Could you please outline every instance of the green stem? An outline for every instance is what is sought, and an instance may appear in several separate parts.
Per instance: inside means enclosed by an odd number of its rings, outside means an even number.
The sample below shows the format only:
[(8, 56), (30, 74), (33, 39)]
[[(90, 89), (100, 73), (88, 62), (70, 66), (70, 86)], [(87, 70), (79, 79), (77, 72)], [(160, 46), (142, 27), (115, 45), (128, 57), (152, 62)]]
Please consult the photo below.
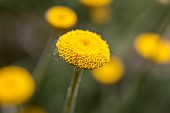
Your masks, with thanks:
[(44, 73), (50, 61), (51, 57), (53, 53), (52, 53), (55, 47), (56, 39), (57, 36), (61, 35), (64, 31), (59, 31), (51, 33), (51, 35), (48, 40), (42, 53), (37, 63), (37, 65), (33, 73), (34, 77), (35, 75), (36, 86), (38, 87), (42, 79)]
[(40, 93), (39, 93), (41, 89), (40, 86), (43, 78), (44, 72), (45, 72), (47, 67), (48, 67), (52, 54), (53, 51), (55, 47), (56, 40), (56, 36), (58, 36), (62, 34), (63, 33), (58, 31), (58, 33), (52, 33), (48, 40), (44, 49), (37, 63), (37, 65), (34, 70), (33, 74), (35, 78), (36, 88), (36, 92), (35, 92), (33, 97), (32, 99), (32, 103), (36, 102), (36, 100), (37, 100)]
[(64, 113), (74, 113), (74, 109), (77, 97), (79, 87), (81, 78), (80, 71), (81, 73), (81, 69), (76, 68), (71, 82), (68, 89), (66, 101), (64, 108)]
[(33, 74), (35, 77), (35, 79), (37, 86), (39, 85), (42, 78), (42, 74), (43, 75), (50, 60), (52, 51), (54, 47), (53, 47), (55, 40), (54, 36), (51, 36), (48, 41), (39, 59), (36, 67), (33, 73)]

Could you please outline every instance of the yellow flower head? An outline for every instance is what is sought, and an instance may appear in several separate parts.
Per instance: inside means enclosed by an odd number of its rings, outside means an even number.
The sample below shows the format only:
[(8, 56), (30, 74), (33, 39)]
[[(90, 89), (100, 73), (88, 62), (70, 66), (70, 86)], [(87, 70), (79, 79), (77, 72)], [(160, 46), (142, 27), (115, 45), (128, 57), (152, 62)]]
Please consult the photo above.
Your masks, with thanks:
[(150, 59), (158, 63), (164, 63), (169, 62), (170, 58), (170, 46), (169, 42), (168, 42), (165, 40), (161, 39), (161, 38), (158, 34), (154, 33), (144, 33), (140, 35), (136, 38), (134, 45), (137, 52), (145, 58)]
[(93, 23), (100, 24), (104, 24), (110, 21), (111, 17), (111, 11), (110, 7), (99, 7), (95, 8), (91, 8), (89, 12), (89, 15), (90, 19)]
[(145, 33), (141, 34), (138, 36), (137, 37), (134, 44), (135, 48), (139, 54), (140, 54), (144, 57), (147, 58), (151, 57), (151, 54), (153, 50), (156, 46), (160, 39), (160, 36), (158, 34), (152, 33)]
[(36, 106), (28, 106), (22, 109), (21, 110), (19, 113), (47, 113), (45, 110), (40, 107)]
[(170, 61), (170, 43), (166, 40), (161, 40), (153, 51), (153, 60), (158, 63), (166, 63)]
[(29, 72), (28, 72), (24, 69), (20, 67), (14, 66), (9, 66), (0, 69), (0, 104), (7, 105), (14, 104), (12, 105), (20, 104), (24, 102), (29, 99), (32, 94), (33, 94), (34, 88), (34, 83), (33, 79), (30, 74)]
[(110, 51), (106, 42), (102, 40), (100, 36), (95, 33), (89, 31), (79, 30), (73, 30), (61, 36), (60, 37), (56, 44), (56, 45), (58, 49), (59, 56), (63, 58), (66, 62), (75, 66), (82, 69), (94, 69), (102, 66), (110, 60)]
[(92, 70), (92, 74), (95, 79), (99, 82), (103, 84), (110, 84), (118, 82), (123, 76), (124, 70), (124, 66), (122, 62), (119, 58), (115, 57), (111, 57), (111, 58), (110, 62), (107, 63), (103, 66), (94, 70)]
[(112, 1), (113, 0), (78, 0), (84, 5), (90, 7), (100, 7), (109, 5)]
[(75, 12), (71, 9), (67, 7), (63, 6), (54, 6), (47, 10), (46, 15), (45, 14), (47, 22), (55, 28), (62, 29), (67, 29), (72, 27), (76, 24), (77, 20), (77, 16)]

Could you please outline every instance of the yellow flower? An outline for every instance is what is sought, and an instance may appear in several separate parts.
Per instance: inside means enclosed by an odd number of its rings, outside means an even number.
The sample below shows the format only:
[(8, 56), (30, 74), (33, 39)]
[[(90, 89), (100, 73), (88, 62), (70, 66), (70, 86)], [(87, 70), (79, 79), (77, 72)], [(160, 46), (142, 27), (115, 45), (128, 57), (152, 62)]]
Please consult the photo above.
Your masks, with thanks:
[(19, 113), (47, 113), (45, 110), (40, 107), (36, 106), (28, 106), (22, 109), (21, 110)]
[(102, 40), (100, 36), (95, 33), (89, 31), (79, 30), (73, 30), (61, 36), (60, 37), (56, 44), (56, 45), (58, 49), (59, 56), (63, 58), (66, 62), (75, 66), (82, 69), (94, 69), (102, 66), (110, 60), (110, 51), (106, 42)]
[(160, 39), (160, 36), (158, 34), (154, 33), (144, 33), (142, 34), (141, 34), (138, 36), (137, 37), (134, 44), (135, 48), (139, 54), (141, 54), (143, 57), (148, 58), (152, 57), (151, 53), (152, 53), (153, 50), (156, 46)]
[(96, 80), (101, 83), (104, 84), (110, 84), (118, 82), (123, 76), (124, 70), (124, 66), (121, 60), (117, 57), (111, 57), (111, 58), (110, 62), (107, 63), (103, 66), (97, 69), (93, 70), (92, 69), (92, 74), (95, 79)]
[(46, 17), (47, 22), (55, 28), (62, 29), (67, 29), (72, 27), (76, 24), (77, 20), (77, 16), (75, 12), (71, 9), (67, 7), (63, 6), (55, 6), (51, 7), (51, 8), (47, 10), (45, 17)]
[(20, 67), (14, 66), (9, 66), (0, 69), (0, 104), (5, 105), (15, 105), (20, 104), (28, 100), (33, 93), (34, 89), (34, 83), (33, 79), (30, 74), (29, 72), (28, 72), (24, 69)]
[(153, 51), (153, 60), (158, 63), (166, 63), (170, 61), (170, 43), (169, 42), (165, 40), (161, 40)]
[(100, 24), (104, 24), (110, 21), (111, 17), (111, 11), (110, 7), (106, 6), (108, 7), (103, 7), (91, 8), (89, 12), (89, 15), (90, 19), (93, 23)]
[(87, 6), (90, 7), (100, 7), (109, 5), (112, 1), (113, 0), (79, 0), (82, 4)]
[(150, 59), (158, 63), (166, 63), (170, 61), (170, 46), (169, 42), (168, 42), (165, 40), (161, 39), (161, 38), (158, 34), (154, 33), (144, 33), (140, 35), (136, 38), (134, 45), (137, 52), (145, 58)]

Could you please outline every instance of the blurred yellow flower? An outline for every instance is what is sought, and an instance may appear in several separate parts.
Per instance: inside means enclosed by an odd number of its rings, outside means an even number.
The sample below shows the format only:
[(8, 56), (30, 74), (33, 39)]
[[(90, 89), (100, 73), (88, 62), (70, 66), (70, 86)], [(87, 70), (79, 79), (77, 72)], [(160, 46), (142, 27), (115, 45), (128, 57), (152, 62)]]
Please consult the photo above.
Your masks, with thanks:
[(124, 70), (124, 66), (121, 60), (117, 57), (111, 57), (111, 58), (110, 62), (107, 63), (103, 66), (99, 68), (92, 70), (92, 74), (95, 79), (99, 82), (103, 84), (112, 84), (118, 82), (123, 76)]
[(143, 57), (148, 58), (153, 56), (151, 55), (153, 50), (157, 45), (158, 41), (159, 43), (160, 37), (158, 34), (154, 33), (144, 33), (142, 34), (141, 34), (138, 36), (137, 37), (134, 44), (135, 48), (139, 54), (141, 54)]
[(45, 17), (46, 17), (47, 22), (55, 28), (60, 29), (67, 29), (72, 27), (76, 24), (77, 20), (77, 16), (75, 12), (71, 9), (67, 7), (63, 6), (54, 6), (50, 8), (49, 8), (46, 13)]
[(134, 45), (137, 52), (145, 58), (150, 59), (158, 63), (166, 63), (170, 61), (170, 46), (169, 42), (163, 39), (161, 39), (161, 38), (158, 34), (154, 33), (144, 33), (140, 35), (135, 39)]
[(109, 5), (112, 1), (113, 0), (79, 0), (80, 2), (81, 3), (86, 6), (91, 7), (100, 7)]
[(45, 110), (40, 107), (36, 106), (28, 106), (22, 109), (21, 110), (19, 113), (47, 113)]
[(29, 72), (28, 72), (24, 69), (20, 67), (14, 66), (9, 66), (0, 69), (0, 104), (5, 105), (15, 105), (20, 104), (28, 100), (33, 93), (34, 89), (34, 83), (33, 79), (30, 74)]
[(58, 49), (59, 56), (63, 58), (66, 62), (75, 66), (82, 69), (94, 69), (102, 66), (110, 60), (110, 51), (106, 42), (107, 41), (102, 40), (100, 36), (95, 33), (89, 31), (79, 30), (73, 30), (61, 36), (60, 37), (56, 44), (56, 45)]
[(111, 10), (109, 6), (105, 7), (103, 7), (91, 8), (89, 12), (89, 15), (90, 19), (93, 23), (100, 24), (104, 24), (110, 21), (111, 17)]
[(158, 63), (166, 63), (170, 61), (170, 43), (166, 40), (161, 40), (153, 51), (153, 60)]

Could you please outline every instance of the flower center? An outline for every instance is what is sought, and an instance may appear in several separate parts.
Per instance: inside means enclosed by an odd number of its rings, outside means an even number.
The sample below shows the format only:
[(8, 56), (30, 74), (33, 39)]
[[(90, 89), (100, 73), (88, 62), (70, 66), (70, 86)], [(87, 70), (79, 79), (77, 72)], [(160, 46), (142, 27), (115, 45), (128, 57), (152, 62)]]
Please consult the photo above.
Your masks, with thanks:
[(85, 40), (83, 40), (81, 41), (84, 46), (85, 46), (89, 45), (89, 41)]

